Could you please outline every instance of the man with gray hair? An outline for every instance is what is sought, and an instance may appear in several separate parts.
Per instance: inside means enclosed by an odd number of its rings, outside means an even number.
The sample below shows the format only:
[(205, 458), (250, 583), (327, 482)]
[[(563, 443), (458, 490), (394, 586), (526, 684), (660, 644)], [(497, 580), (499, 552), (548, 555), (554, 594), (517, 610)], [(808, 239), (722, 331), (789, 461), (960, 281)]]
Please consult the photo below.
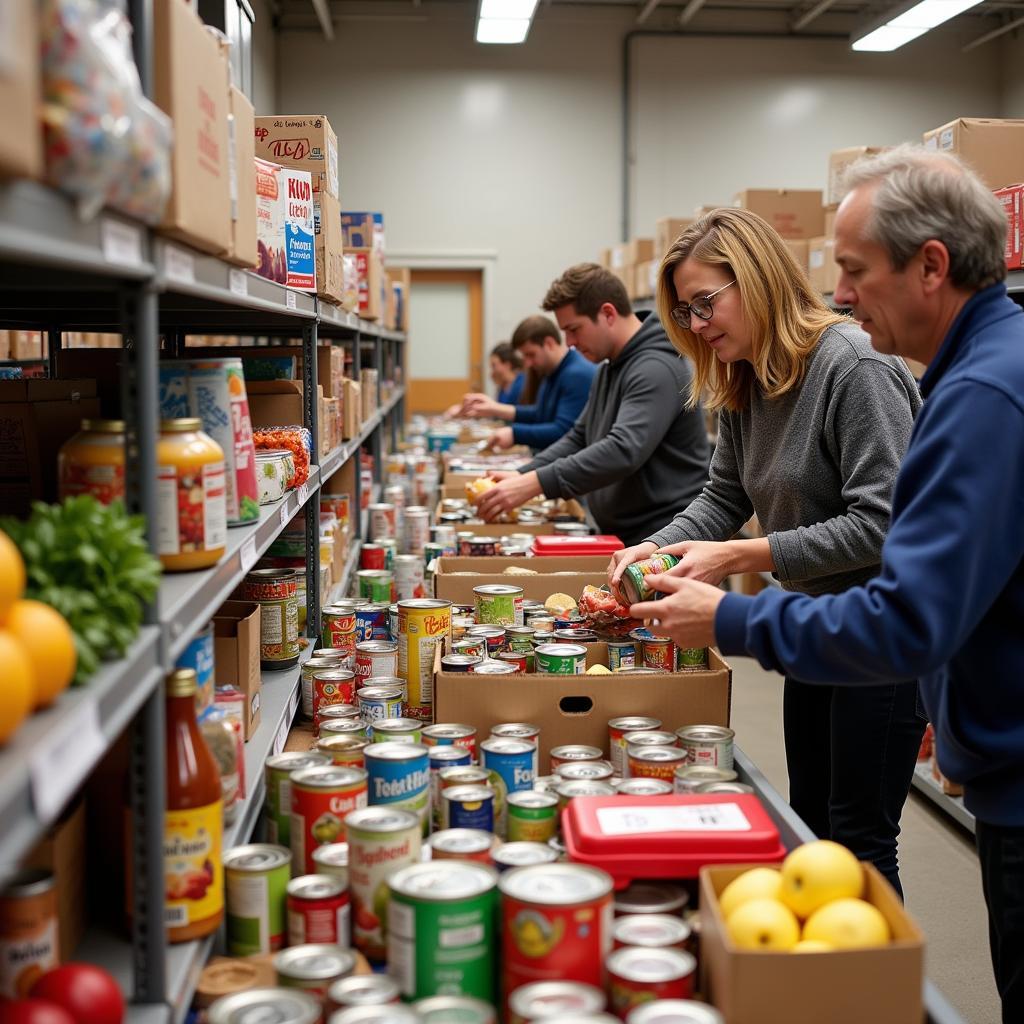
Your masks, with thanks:
[(678, 577), (650, 576), (646, 581), (667, 597), (632, 606), (634, 616), (658, 620), (658, 629), (684, 647), (716, 643), (725, 654), (752, 654), (763, 666), (810, 683), (859, 685), (890, 679), (920, 680), (922, 697), (935, 728), (938, 761), (945, 775), (964, 785), (966, 806), (974, 813), (995, 975), (1006, 1024), (1024, 1022), (1024, 310), (1008, 297), (1005, 284), (1006, 214), (980, 180), (954, 157), (907, 145), (855, 164), (847, 177), (851, 190), (836, 213), (835, 257), (842, 270), (834, 299), (851, 308), (878, 351), (910, 357), (929, 366), (920, 384), (924, 402), (894, 489), (890, 530), (883, 546), (881, 574), (861, 587), (816, 598), (769, 589), (751, 598)]

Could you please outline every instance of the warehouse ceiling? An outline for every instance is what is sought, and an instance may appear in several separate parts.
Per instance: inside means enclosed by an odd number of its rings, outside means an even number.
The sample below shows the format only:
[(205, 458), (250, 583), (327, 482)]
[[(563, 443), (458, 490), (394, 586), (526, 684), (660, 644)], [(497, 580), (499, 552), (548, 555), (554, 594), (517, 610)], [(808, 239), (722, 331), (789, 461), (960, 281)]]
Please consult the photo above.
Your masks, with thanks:
[[(540, 0), (531, 33), (543, 32), (545, 22), (577, 22), (590, 25), (606, 24), (616, 35), (632, 30), (707, 33), (826, 35), (843, 36), (894, 9), (896, 0), (695, 0)], [(345, 23), (372, 22), (414, 23), (430, 21), (465, 22), (467, 34), (473, 31), (479, 0), (270, 0), (279, 30), (323, 32), (325, 25), (343, 35)], [(1024, 31), (1024, 0), (987, 0), (950, 23), (963, 38), (964, 49), (986, 45), (1006, 33)]]

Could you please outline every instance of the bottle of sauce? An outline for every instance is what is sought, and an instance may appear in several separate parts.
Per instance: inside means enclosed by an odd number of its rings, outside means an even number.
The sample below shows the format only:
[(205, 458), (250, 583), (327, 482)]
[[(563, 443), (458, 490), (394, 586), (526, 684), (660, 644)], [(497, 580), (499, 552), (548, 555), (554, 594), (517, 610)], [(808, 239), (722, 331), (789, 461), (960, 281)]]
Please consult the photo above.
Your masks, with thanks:
[(196, 673), (191, 669), (180, 669), (170, 674), (166, 682), (166, 743), (167, 797), (164, 836), (165, 918), (169, 942), (184, 942), (208, 935), (219, 927), (224, 914), (224, 886), (222, 856), (222, 793), (219, 769), (196, 721), (195, 696), (197, 686)]

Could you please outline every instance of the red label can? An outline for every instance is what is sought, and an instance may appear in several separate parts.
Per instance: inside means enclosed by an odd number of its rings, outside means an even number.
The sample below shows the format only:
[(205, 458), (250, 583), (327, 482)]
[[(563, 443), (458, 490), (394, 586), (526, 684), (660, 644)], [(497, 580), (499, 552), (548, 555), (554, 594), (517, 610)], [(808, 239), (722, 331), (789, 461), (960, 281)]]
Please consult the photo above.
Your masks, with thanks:
[(642, 1004), (659, 1000), (691, 999), (693, 992), (693, 980), (696, 963), (695, 958), (687, 952), (668, 948), (627, 947), (615, 950), (607, 959), (611, 1010), (624, 1020), (633, 1008)]
[(356, 701), (356, 685), (354, 673), (346, 669), (330, 668), (314, 670), (312, 677), (312, 703), (314, 736), (318, 736), (325, 708), (336, 705), (353, 705)]
[(526, 654), (515, 651), (501, 651), (496, 655), (496, 660), (514, 665), (518, 673), (527, 673), (528, 658)]
[(670, 782), (674, 781), (675, 772), (678, 767), (687, 763), (687, 752), (676, 747), (658, 746), (634, 747), (627, 748), (628, 765), (630, 778), (655, 778)]
[(371, 640), (356, 644), (355, 674), (361, 686), (366, 680), (377, 677), (395, 677), (398, 672), (398, 643), (390, 641)]
[(318, 869), (312, 855), (318, 847), (346, 840), (344, 820), (350, 812), (368, 805), (367, 773), (364, 769), (344, 766), (323, 765), (294, 772), (291, 777), (292, 812), (291, 817), (291, 844), (293, 869), (297, 872), (315, 873)]
[(366, 543), (361, 546), (360, 553), (360, 568), (364, 570), (384, 570), (388, 568), (387, 561), (387, 552), (383, 545), (376, 543)]
[(642, 639), (642, 654), (644, 667), (657, 669), (666, 673), (676, 672), (677, 648), (674, 642), (667, 638), (656, 637)]
[(287, 886), (288, 941), (290, 946), (310, 944), (328, 944), (348, 948), (350, 944), (350, 901), (348, 889), (343, 879), (327, 875), (309, 874), (292, 879)]

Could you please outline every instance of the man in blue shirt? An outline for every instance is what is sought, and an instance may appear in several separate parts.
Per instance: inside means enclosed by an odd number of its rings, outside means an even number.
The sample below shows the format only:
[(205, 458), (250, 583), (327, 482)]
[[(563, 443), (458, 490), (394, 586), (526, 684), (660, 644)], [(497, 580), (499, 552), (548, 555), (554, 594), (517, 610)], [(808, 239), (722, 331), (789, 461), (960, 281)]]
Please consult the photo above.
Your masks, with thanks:
[(530, 405), (517, 405), (498, 402), (480, 394), (468, 395), (464, 400), (461, 414), (479, 418), (496, 418), (511, 422), (513, 426), (500, 428), (491, 437), (491, 447), (504, 449), (516, 444), (528, 445), (535, 453), (553, 444), (564, 436), (585, 406), (597, 368), (574, 349), (564, 345), (557, 325), (547, 317), (535, 315), (519, 323), (511, 339), (513, 349), (520, 355), (527, 370), (533, 370), (541, 379), (535, 403)]
[(836, 215), (835, 258), (842, 269), (835, 302), (852, 308), (877, 349), (928, 364), (920, 386), (924, 399), (894, 491), (891, 522), (879, 577), (839, 595), (813, 598), (771, 589), (751, 598), (666, 574), (647, 578), (667, 598), (633, 606), (632, 614), (657, 620), (659, 630), (686, 647), (716, 643), (724, 654), (752, 654), (763, 666), (810, 683), (857, 684), (892, 678), (920, 679), (922, 697), (935, 728), (937, 758), (945, 776), (964, 785), (965, 803), (974, 814), (994, 969), (1006, 1024), (1024, 1022), (1024, 310), (1006, 295), (1004, 253), (1007, 225), (1001, 206), (975, 175), (950, 155), (905, 145), (852, 166), (847, 180), (852, 189)]

